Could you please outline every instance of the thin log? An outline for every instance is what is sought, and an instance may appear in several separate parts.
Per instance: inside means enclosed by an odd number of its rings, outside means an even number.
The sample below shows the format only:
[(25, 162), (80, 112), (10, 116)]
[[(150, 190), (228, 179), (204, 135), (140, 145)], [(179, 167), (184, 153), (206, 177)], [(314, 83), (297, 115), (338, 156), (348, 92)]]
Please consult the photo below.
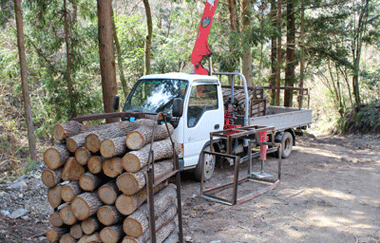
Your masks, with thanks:
[(50, 223), (55, 227), (61, 227), (63, 224), (63, 222), (59, 214), (59, 212), (55, 211), (54, 213), (50, 215)]
[(44, 161), (46, 165), (48, 168), (53, 170), (57, 169), (63, 165), (64, 165), (66, 161), (69, 157), (69, 152), (64, 144), (58, 144), (46, 150), (43, 156)]
[(102, 243), (102, 241), (100, 239), (99, 234), (95, 233), (96, 234), (89, 235), (85, 235), (77, 242), (80, 243)]
[(80, 189), (79, 182), (77, 181), (72, 181), (62, 186), (61, 191), (61, 198), (66, 202), (70, 202), (78, 195), (82, 192), (81, 187)]
[(109, 182), (105, 184), (98, 189), (98, 193), (99, 197), (105, 204), (110, 205), (114, 204), (116, 200), (119, 193), (119, 191), (115, 182), (113, 181), (109, 181)]
[(82, 148), (77, 149), (75, 153), (75, 158), (79, 164), (84, 165), (88, 164), (87, 163), (87, 162), (91, 156), (91, 152), (86, 148), (84, 147), (80, 147)]
[(75, 216), (80, 220), (83, 220), (93, 215), (97, 212), (98, 208), (102, 206), (103, 205), (102, 201), (98, 197), (97, 193), (93, 192), (93, 193), (86, 192), (81, 194), (75, 198), (72, 202), (71, 207)]
[(59, 243), (77, 243), (77, 240), (75, 239), (71, 236), (69, 235), (71, 234), (65, 234), (60, 238)]
[(120, 158), (116, 157), (113, 158), (105, 160), (102, 166), (103, 171), (105, 175), (109, 177), (114, 178), (121, 174), (123, 171), (122, 161)]
[(57, 242), (62, 236), (63, 235), (67, 232), (67, 229), (65, 228), (58, 228), (54, 227), (54, 228), (49, 229), (46, 234), (47, 239), (51, 242)]
[(81, 129), (84, 125), (76, 121), (69, 121), (69, 122), (58, 124), (55, 125), (53, 129), (53, 137), (58, 140), (61, 141), (68, 137), (74, 136), (80, 133), (81, 131)]
[(91, 217), (87, 219), (86, 219), (81, 222), (81, 226), (83, 231), (86, 235), (89, 235), (93, 233), (98, 229), (100, 225), (98, 219), (95, 217)]
[(61, 181), (62, 177), (62, 170), (61, 168), (56, 170), (46, 169), (44, 170), (41, 175), (42, 182), (48, 187), (52, 187), (56, 185)]
[(65, 180), (71, 180), (69, 181), (79, 180), (80, 176), (85, 173), (85, 169), (78, 163), (74, 157), (70, 157), (63, 168), (62, 175), (62, 179)]
[[(138, 150), (140, 149), (147, 144), (151, 142), (153, 134), (153, 127), (143, 126), (142, 126), (129, 133), (126, 138), (126, 145), (129, 149), (134, 150)], [(165, 124), (162, 124), (157, 126), (154, 133), (154, 141), (162, 140), (168, 137), (173, 134), (174, 129), (172, 125), (168, 123), (169, 134)]]
[(81, 133), (77, 135), (70, 137), (66, 139), (66, 146), (69, 151), (73, 153), (75, 153), (78, 148), (86, 146), (85, 145), (85, 141), (86, 137), (92, 132), (87, 132), (85, 133)]
[(100, 156), (94, 156), (90, 157), (87, 164), (88, 168), (91, 173), (96, 174), (102, 171), (102, 165), (105, 159), (106, 158), (104, 158)]
[(58, 209), (59, 209), (59, 213), (61, 218), (64, 223), (65, 224), (70, 225), (74, 225), (77, 221), (77, 219), (74, 214), (69, 203), (65, 203), (65, 204), (60, 205)]
[(99, 235), (102, 242), (107, 243), (116, 243), (120, 241), (121, 239), (123, 234), (121, 225), (116, 225), (112, 226), (106, 227), (102, 230), (101, 230)]
[(73, 225), (70, 229), (70, 235), (75, 239), (79, 239), (83, 236), (83, 232), (80, 224), (77, 224)]
[(104, 225), (109, 226), (115, 224), (121, 220), (122, 219), (122, 215), (118, 211), (115, 206), (106, 205), (101, 207), (100, 207), (97, 212), (97, 217), (100, 222)]
[[(122, 164), (124, 169), (128, 172), (137, 172), (142, 168), (147, 165), (148, 161), (149, 153), (151, 144), (146, 144), (141, 150), (137, 151), (133, 151), (126, 154), (122, 159)], [(173, 157), (173, 149), (172, 144), (169, 138), (167, 139), (155, 142), (152, 144), (152, 148), (154, 157), (154, 161)], [(179, 154), (181, 150), (181, 145), (174, 140), (176, 154)]]
[(91, 191), (95, 190), (95, 189), (100, 183), (100, 178), (94, 175), (90, 172), (87, 172), (81, 176), (79, 180), (79, 184), (80, 188), (84, 190), (85, 191)]
[(118, 137), (114, 138), (106, 139), (101, 143), (100, 150), (101, 155), (105, 158), (109, 158), (121, 155), (123, 155), (127, 152), (127, 148), (125, 142), (126, 140), (126, 136), (122, 137)]
[(50, 204), (53, 208), (57, 208), (61, 203), (62, 202), (61, 193), (61, 187), (59, 184), (55, 186), (48, 189), (48, 200)]

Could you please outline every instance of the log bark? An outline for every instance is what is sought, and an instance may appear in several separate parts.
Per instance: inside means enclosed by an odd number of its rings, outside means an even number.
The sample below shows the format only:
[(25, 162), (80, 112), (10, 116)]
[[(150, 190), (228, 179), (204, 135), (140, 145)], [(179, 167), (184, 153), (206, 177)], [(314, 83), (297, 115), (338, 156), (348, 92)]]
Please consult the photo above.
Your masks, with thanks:
[(104, 174), (109, 177), (114, 178), (121, 174), (123, 171), (122, 161), (120, 158), (116, 157), (111, 159), (106, 159), (103, 164), (102, 167)]
[[(143, 189), (146, 185), (145, 172), (145, 170), (141, 170), (135, 173), (130, 173), (128, 172), (124, 173), (117, 178), (116, 183), (120, 191), (127, 195), (132, 195)], [(172, 160), (166, 160), (164, 161), (155, 163), (154, 168), (154, 175), (156, 179), (161, 177), (166, 174), (172, 171), (173, 171), (173, 164)]]
[(61, 191), (61, 198), (66, 202), (70, 202), (78, 195), (82, 192), (78, 181), (72, 181), (62, 186)]
[(58, 144), (46, 150), (43, 156), (44, 161), (46, 165), (48, 168), (53, 170), (57, 169), (63, 165), (64, 165), (66, 161), (69, 157), (69, 152), (64, 144)]
[[(156, 231), (172, 219), (176, 213), (176, 186), (173, 184), (169, 184), (166, 188), (161, 191), (154, 196), (155, 215), (156, 225)], [(142, 206), (124, 220), (123, 227), (124, 232), (128, 235), (134, 237), (138, 237), (142, 235), (148, 229), (149, 225), (149, 211), (147, 203), (144, 203)], [(161, 214), (161, 218), (159, 217)]]
[(119, 191), (115, 182), (114, 181), (110, 181), (102, 186), (98, 189), (98, 195), (99, 197), (105, 204), (110, 205), (114, 204), (116, 200), (119, 193)]
[(84, 125), (76, 121), (69, 121), (69, 122), (58, 124), (55, 125), (53, 129), (53, 137), (58, 140), (61, 141), (68, 137), (74, 136), (80, 133), (82, 128)]
[(67, 229), (65, 228), (58, 228), (54, 227), (54, 228), (48, 230), (46, 234), (47, 239), (51, 242), (57, 242), (62, 236), (63, 235), (67, 232)]
[(50, 223), (55, 227), (61, 227), (63, 224), (63, 222), (59, 214), (60, 213), (56, 211), (55, 213), (54, 211), (54, 213), (50, 215)]
[(48, 189), (48, 200), (50, 204), (53, 208), (57, 208), (61, 203), (62, 202), (61, 193), (61, 186), (59, 185), (57, 185)]
[(97, 212), (98, 208), (102, 206), (103, 204), (101, 200), (98, 197), (97, 193), (93, 192), (93, 193), (86, 192), (81, 194), (75, 198), (72, 202), (71, 207), (75, 216), (80, 220), (84, 220), (93, 215)]
[(82, 148), (77, 149), (75, 153), (75, 158), (79, 164), (84, 165), (86, 165), (88, 161), (91, 156), (91, 152), (86, 148), (84, 147), (80, 147)]
[(126, 136), (122, 137), (119, 137), (107, 139), (102, 142), (100, 147), (100, 151), (101, 155), (105, 158), (109, 158), (121, 155), (123, 155), (127, 152), (127, 148), (125, 143), (126, 137)]
[(96, 217), (92, 217), (87, 219), (81, 222), (81, 226), (83, 231), (86, 235), (89, 235), (93, 233), (98, 229), (100, 225), (98, 219)]
[(93, 132), (88, 132), (84, 133), (81, 133), (77, 135), (70, 137), (66, 139), (66, 146), (69, 151), (73, 153), (75, 153), (78, 148), (86, 146), (85, 145), (85, 140), (88, 135), (92, 133)]
[[(153, 134), (153, 127), (143, 126), (142, 126), (128, 134), (125, 141), (128, 148), (132, 150), (138, 150), (140, 149), (147, 144), (151, 142)], [(168, 123), (169, 132), (169, 134), (165, 124), (162, 124), (157, 126), (154, 133), (154, 141), (162, 140), (168, 137), (168, 136), (173, 134), (174, 129), (172, 125)]]
[(64, 234), (60, 239), (59, 243), (77, 243), (77, 240), (75, 239), (71, 236), (69, 235), (71, 234)]
[(48, 188), (52, 187), (56, 185), (61, 181), (62, 177), (62, 169), (53, 170), (49, 169), (45, 169), (42, 173), (41, 176), (42, 181)]
[(100, 183), (100, 179), (96, 176), (89, 172), (87, 172), (81, 176), (79, 180), (79, 184), (80, 188), (84, 190), (85, 191), (91, 191), (95, 190), (95, 189)]
[(102, 243), (102, 241), (100, 239), (99, 234), (96, 233), (91, 235), (86, 235), (81, 238), (78, 242), (79, 243)]
[(80, 224), (77, 224), (73, 225), (70, 229), (70, 236), (71, 236), (75, 239), (79, 239), (83, 236), (83, 232)]
[(165, 243), (175, 243), (179, 242), (179, 231), (178, 227), (162, 242)]
[(88, 168), (91, 173), (96, 174), (102, 171), (102, 165), (105, 159), (106, 158), (104, 158), (100, 156), (94, 156), (90, 157), (87, 164)]
[(78, 163), (74, 157), (70, 157), (63, 168), (62, 175), (62, 179), (64, 180), (68, 180), (72, 181), (79, 180), (80, 176), (85, 173), (85, 169)]
[(115, 226), (110, 226), (105, 228), (102, 230), (101, 231), (99, 235), (102, 242), (107, 243), (116, 243), (120, 241), (122, 237), (122, 226), (120, 225), (113, 225)]
[(58, 209), (59, 209), (59, 213), (61, 218), (64, 223), (65, 224), (70, 225), (74, 225), (77, 221), (77, 219), (74, 214), (69, 203), (65, 203), (65, 204), (60, 205)]
[(100, 222), (104, 225), (109, 226), (115, 224), (121, 220), (122, 218), (122, 216), (115, 206), (106, 205), (101, 207), (100, 207), (97, 212), (97, 217)]
[[(140, 169), (148, 164), (148, 160), (150, 148), (150, 144), (146, 144), (141, 150), (137, 151), (133, 151), (126, 154), (122, 159), (122, 164), (124, 169), (128, 172), (136, 172), (140, 170)], [(169, 138), (164, 140), (158, 141), (153, 143), (152, 148), (154, 157), (154, 161), (167, 158), (171, 158), (173, 155), (173, 149), (172, 144)], [(176, 154), (179, 154), (181, 150), (181, 145), (174, 140), (175, 146), (175, 150)]]

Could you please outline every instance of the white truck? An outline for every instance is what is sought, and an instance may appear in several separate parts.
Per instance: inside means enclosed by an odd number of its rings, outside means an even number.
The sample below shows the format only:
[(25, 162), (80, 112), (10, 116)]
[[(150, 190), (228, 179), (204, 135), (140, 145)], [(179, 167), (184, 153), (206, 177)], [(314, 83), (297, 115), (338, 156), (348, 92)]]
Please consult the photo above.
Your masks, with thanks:
[[(248, 94), (248, 89), (245, 77), (239, 73), (213, 73), (220, 77), (180, 73), (169, 73), (167, 74), (147, 75), (139, 79), (133, 87), (124, 104), (123, 111), (158, 113), (163, 112), (167, 114), (168, 120), (175, 128), (173, 138), (181, 144), (183, 150), (179, 156), (181, 170), (195, 169), (196, 178), (201, 178), (200, 154), (203, 150), (210, 151), (210, 132), (223, 130), (225, 123), (225, 109), (223, 99), (221, 79), (224, 75), (230, 75), (232, 79), (231, 89), (236, 87), (234, 83), (235, 77), (241, 77), (245, 98), (245, 111), (240, 120), (242, 126), (258, 125), (275, 126), (275, 140), (282, 143), (282, 157), (288, 157), (295, 143), (296, 129), (305, 129), (312, 121), (312, 111), (308, 109), (277, 107), (269, 106), (271, 114), (260, 116), (250, 117), (249, 105), (251, 101)], [(204, 180), (211, 179), (215, 166), (215, 158), (205, 155)], [(222, 139), (214, 141), (214, 150), (221, 153), (226, 147), (226, 141)], [(237, 153), (247, 152), (247, 143), (242, 139), (232, 152)]]

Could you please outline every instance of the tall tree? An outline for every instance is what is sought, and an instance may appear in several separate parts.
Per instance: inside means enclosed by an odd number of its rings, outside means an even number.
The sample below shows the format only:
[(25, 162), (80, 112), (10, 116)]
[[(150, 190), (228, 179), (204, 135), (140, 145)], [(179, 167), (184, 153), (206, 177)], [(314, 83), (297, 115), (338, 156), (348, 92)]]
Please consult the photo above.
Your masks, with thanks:
[[(270, 56), (271, 64), (271, 70), (269, 80), (269, 86), (271, 87), (275, 87), (276, 85), (276, 80), (277, 66), (276, 62), (277, 56), (277, 29), (276, 31), (277, 23), (276, 0), (270, 0), (271, 7), (269, 17), (270, 15), (271, 31), (271, 38), (270, 36), (271, 42), (271, 52)], [(275, 90), (272, 89), (270, 94), (271, 100), (271, 105), (274, 105), (275, 101)]]
[(242, 0), (242, 13), (241, 11), (242, 19), (242, 33), (244, 33), (245, 38), (242, 39), (243, 45), (243, 49), (242, 66), (243, 74), (246, 78), (248, 86), (252, 86), (253, 85), (253, 81), (252, 79), (253, 75), (252, 70), (252, 59), (251, 48), (249, 38), (250, 40), (251, 30), (251, 25), (250, 16), (251, 8), (251, 4), (250, 0)]
[(280, 102), (280, 91), (279, 87), (281, 86), (281, 67), (282, 59), (281, 40), (282, 36), (281, 31), (281, 5), (281, 0), (277, 0), (277, 47), (277, 61), (276, 80), (276, 89), (277, 87), (275, 94), (275, 105), (278, 106), (279, 106)]
[[(295, 50), (295, 34), (296, 30), (295, 25), (295, 10), (293, 0), (288, 0), (287, 3), (287, 43), (286, 58), (285, 81), (285, 86), (289, 86), (293, 87), (295, 82), (295, 54), (294, 56)], [(285, 90), (284, 101), (284, 107), (291, 107), (293, 103), (293, 90)]]
[[(305, 68), (305, 43), (304, 39), (305, 33), (305, 19), (304, 15), (305, 11), (304, 0), (301, 0), (301, 13), (300, 20), (301, 24), (300, 31), (300, 51), (301, 49), (300, 58), (300, 78), (299, 87), (303, 88), (304, 82)], [(298, 105), (302, 108), (302, 96), (301, 96), (298, 101)]]
[(24, 42), (23, 21), (22, 17), (21, 4), (19, 0), (14, 0), (15, 14), (17, 29), (17, 40), (19, 53), (20, 65), (20, 69), (22, 85), (22, 89), (24, 102), (25, 116), (27, 125), (28, 133), (28, 137), (30, 158), (34, 161), (37, 161), (37, 155), (36, 146), (32, 116), (31, 108), (31, 104), (29, 90), (29, 84), (27, 68), (26, 63), (26, 59)]
[(145, 10), (147, 21), (147, 27), (148, 35), (146, 36), (145, 51), (145, 69), (144, 71), (145, 75), (150, 74), (151, 64), (150, 60), (151, 52), (151, 47), (153, 32), (152, 16), (150, 7), (149, 2), (148, 0), (143, 0), (144, 6), (145, 6)]
[[(100, 63), (101, 74), (104, 109), (105, 113), (113, 112), (113, 99), (117, 92), (116, 72), (115, 67), (114, 45), (113, 41), (112, 20), (112, 0), (97, 0), (98, 26), (99, 49)], [(107, 123), (112, 122), (119, 120), (117, 119), (107, 119)]]

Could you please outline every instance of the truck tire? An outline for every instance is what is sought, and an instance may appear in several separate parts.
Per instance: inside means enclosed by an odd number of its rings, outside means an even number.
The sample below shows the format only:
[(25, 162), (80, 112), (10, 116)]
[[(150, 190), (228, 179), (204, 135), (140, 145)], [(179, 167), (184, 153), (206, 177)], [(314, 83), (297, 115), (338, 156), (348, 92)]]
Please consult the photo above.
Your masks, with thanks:
[(286, 158), (290, 156), (292, 150), (293, 144), (293, 136), (288, 132), (284, 132), (284, 133), (281, 140), (281, 150), (282, 158)]
[[(209, 155), (210, 154), (205, 154), (204, 176), (204, 181), (206, 181), (210, 180), (213, 174), (215, 167), (216, 160), (215, 156)], [(200, 181), (201, 181), (202, 171), (202, 156), (200, 155), (199, 161), (195, 170), (195, 177)], [(210, 146), (208, 145), (202, 150), (205, 151), (210, 151)]]

